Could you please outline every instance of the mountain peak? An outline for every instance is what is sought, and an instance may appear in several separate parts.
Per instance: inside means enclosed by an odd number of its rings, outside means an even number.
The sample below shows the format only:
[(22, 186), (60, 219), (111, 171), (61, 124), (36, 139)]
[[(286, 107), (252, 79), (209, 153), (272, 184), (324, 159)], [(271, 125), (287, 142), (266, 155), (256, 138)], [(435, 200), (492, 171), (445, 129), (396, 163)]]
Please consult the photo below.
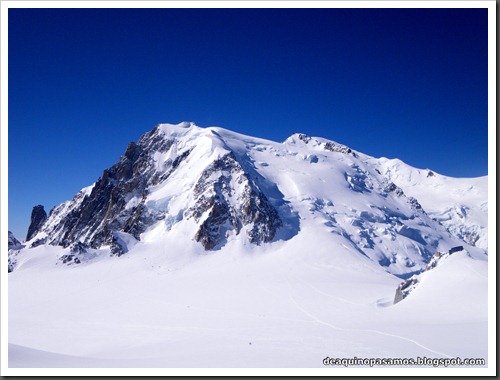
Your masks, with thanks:
[(189, 130), (196, 129), (202, 129), (193, 122), (184, 121), (177, 124), (163, 123), (158, 124), (155, 129), (156, 129), (163, 134), (168, 136), (173, 135), (181, 135), (189, 132)]
[[(386, 159), (380, 160), (358, 153), (346, 146), (330, 140), (299, 133), (291, 135), (283, 144), (243, 135), (218, 127), (201, 128), (190, 121), (177, 124), (160, 124), (130, 144), (116, 164), (104, 170), (102, 176), (92, 185), (82, 190), (72, 199), (54, 208), (43, 222), (36, 221), (31, 246), (46, 244), (61, 246), (69, 250), (63, 261), (70, 263), (75, 256), (81, 262), (92, 252), (104, 249), (117, 256), (131, 251), (131, 245), (160, 239), (171, 244), (175, 241), (191, 242), (204, 251), (221, 250), (232, 244), (259, 246), (293, 240), (315, 230), (313, 240), (320, 236), (335, 249), (347, 250), (378, 263), (393, 273), (403, 274), (424, 266), (437, 249), (445, 250), (468, 242), (470, 253), (483, 253), (474, 243), (482, 244), (487, 230), (481, 227), (447, 228), (432, 218), (435, 210), (431, 203), (422, 202), (419, 194), (409, 193), (402, 178), (411, 178), (411, 186), (428, 179), (428, 170), (418, 175), (418, 170), (401, 163), (394, 166)], [(454, 209), (461, 210), (462, 220), (474, 218), (473, 206)], [(448, 179), (434, 176), (432, 180), (445, 188)]]
[(197, 125), (193, 122), (183, 121), (177, 124), (166, 123), (162, 123), (158, 124), (159, 127), (163, 129), (174, 128), (182, 128), (186, 129), (188, 128), (197, 127)]
[(307, 144), (311, 139), (311, 137), (305, 134), (301, 133), (294, 133), (288, 137), (283, 143), (286, 144), (296, 144), (300, 143)]

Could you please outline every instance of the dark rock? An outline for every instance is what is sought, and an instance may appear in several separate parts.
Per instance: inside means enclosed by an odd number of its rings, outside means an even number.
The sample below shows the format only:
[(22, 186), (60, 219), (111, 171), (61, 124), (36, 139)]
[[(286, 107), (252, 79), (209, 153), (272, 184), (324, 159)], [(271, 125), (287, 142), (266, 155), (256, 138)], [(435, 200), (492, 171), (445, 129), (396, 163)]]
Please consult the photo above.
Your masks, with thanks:
[(24, 246), (17, 239), (11, 231), (8, 231), (8, 273), (12, 272), (17, 264), (17, 256), (20, 251)]
[(275, 208), (270, 203), (263, 193), (258, 193), (250, 187), (246, 187), (247, 193), (240, 208), (241, 220), (244, 225), (253, 224), (252, 228), (248, 232), (249, 242), (257, 245), (271, 241), (274, 237), (278, 228), (282, 226), (282, 222)]
[[(242, 228), (246, 226), (247, 238), (251, 243), (256, 244), (272, 241), (283, 223), (277, 211), (259, 186), (258, 174), (248, 167), (244, 169), (232, 151), (227, 153), (207, 166), (191, 191), (195, 201), (194, 205), (177, 216), (168, 215), (166, 210), (145, 205), (149, 189), (167, 180), (175, 171), (180, 169), (191, 153), (191, 148), (180, 150), (181, 144), (173, 138), (168, 137), (157, 127), (140, 138), (137, 143), (130, 143), (118, 162), (109, 168), (104, 170), (101, 176), (90, 189), (83, 189), (73, 199), (58, 206), (51, 210), (50, 221), (42, 230), (47, 234), (49, 244), (69, 247), (72, 254), (80, 254), (89, 248), (97, 249), (103, 245), (109, 245), (113, 255), (119, 256), (127, 252), (127, 246), (122, 244), (115, 233), (127, 233), (137, 240), (144, 231), (156, 222), (167, 218), (166, 224), (170, 225), (184, 218), (194, 218), (199, 227), (194, 237), (208, 250), (223, 246), (230, 231), (239, 234)], [(172, 158), (166, 161), (159, 168), (155, 161), (158, 153), (168, 153)], [(267, 192), (271, 188), (276, 200), (277, 191), (267, 183)], [(136, 200), (133, 205), (129, 203), (132, 198)], [(283, 200), (279, 207), (287, 206)], [(203, 214), (205, 219), (201, 220)]]
[(110, 246), (111, 250), (111, 254), (114, 255), (118, 256), (118, 257), (126, 253), (127, 252), (123, 246), (119, 244), (115, 239), (111, 244)]
[(45, 244), (47, 242), (47, 238), (45, 237), (46, 238), (41, 238), (34, 241), (30, 246), (30, 248), (34, 248), (41, 245)]
[[(197, 198), (195, 206), (190, 208), (187, 213), (187, 217), (192, 217), (198, 222), (202, 215), (210, 210), (207, 218), (203, 221), (194, 238), (203, 245), (206, 250), (210, 250), (225, 244), (227, 232), (232, 231), (238, 234), (243, 226), (249, 226), (247, 233), (248, 240), (253, 244), (259, 244), (271, 241), (275, 236), (278, 228), (283, 225), (278, 213), (258, 186), (243, 169), (232, 153), (228, 153), (215, 161), (204, 170), (194, 189), (194, 194)], [(234, 191), (240, 191), (237, 204), (232, 204), (231, 200)], [(231, 188), (232, 181), (238, 184), (238, 189)]]
[[(149, 226), (156, 221), (164, 218), (164, 213), (152, 212), (144, 206), (148, 186), (155, 185), (164, 180), (180, 165), (191, 151), (186, 151), (181, 154), (160, 171), (152, 164), (154, 155), (158, 152), (167, 152), (176, 141), (172, 139), (167, 139), (160, 133), (158, 127), (140, 137), (138, 143), (131, 142), (118, 162), (110, 168), (104, 170), (102, 175), (94, 185), (90, 193), (78, 193), (69, 203), (58, 206), (51, 213), (51, 217), (60, 217), (61, 221), (46, 231), (51, 239), (50, 244), (59, 245), (66, 247), (80, 240), (88, 247), (97, 248), (104, 244), (109, 244), (113, 243), (112, 231), (122, 231), (130, 233), (136, 238)], [(136, 196), (141, 200), (135, 207), (125, 210), (125, 206), (128, 200)]]
[(426, 214), (426, 212), (425, 211), (416, 198), (412, 197), (408, 197), (408, 200), (410, 204), (413, 209), (418, 211), (424, 214)]
[(8, 260), (8, 273), (11, 273), (15, 268), (17, 264), (17, 260), (16, 258), (18, 251), (11, 250), (9, 251)]
[(324, 149), (328, 151), (335, 152), (352, 155), (353, 157), (357, 157), (357, 156), (349, 147), (339, 144), (329, 141), (324, 144)]
[(411, 277), (400, 284), (396, 290), (396, 292), (394, 300), (394, 304), (395, 304), (401, 301), (409, 295), (413, 289), (417, 286), (419, 282), (417, 278), (415, 277)]
[(77, 254), (71, 253), (70, 254), (66, 254), (60, 257), (59, 260), (64, 264), (70, 265), (71, 264), (80, 264), (81, 262), (81, 261), (77, 256)]
[(234, 229), (238, 229), (238, 225), (227, 204), (218, 196), (210, 199), (211, 209), (207, 219), (203, 222), (195, 235), (195, 240), (201, 243), (207, 251), (216, 247), (221, 242), (230, 226)]
[(79, 241), (74, 243), (70, 246), (70, 252), (73, 254), (81, 254), (86, 253), (89, 247), (85, 244)]
[(14, 270), (16, 263), (17, 262), (12, 261), (12, 263), (9, 259), (8, 268), (8, 273), (10, 273)]
[(24, 247), (18, 239), (17, 241), (17, 239), (11, 231), (8, 231), (8, 249), (15, 249), (13, 250), (21, 249)]
[(191, 150), (187, 150), (180, 155), (176, 157), (172, 163), (172, 169), (176, 169), (183, 160), (190, 154)]
[[(402, 197), (405, 196), (404, 191), (399, 187), (392, 182), (389, 182), (385, 188), (386, 189), (384, 189), (386, 193), (393, 193), (397, 195), (398, 197)], [(407, 197), (408, 201), (409, 202), (411, 207), (416, 211), (426, 214), (425, 210), (423, 208), (416, 198), (412, 197)]]
[(113, 231), (111, 234), (111, 241), (110, 245), (111, 249), (111, 254), (114, 255), (118, 256), (118, 257), (128, 252), (129, 248), (125, 239), (127, 239), (123, 237), (128, 235), (125, 233)]
[(63, 264), (67, 264), (72, 262), (75, 256), (76, 255), (70, 254), (66, 254), (62, 256), (59, 259)]
[[(416, 274), (402, 282), (397, 288), (394, 300), (394, 304), (398, 303), (405, 298), (418, 286), (419, 282), (419, 274)], [(452, 248), (447, 252), (436, 251), (430, 259), (422, 272), (427, 272), (433, 269), (439, 265), (442, 261), (446, 259), (452, 254), (463, 250), (463, 246), (457, 246)]]
[(427, 264), (424, 270), (425, 271), (431, 270), (432, 269), (436, 267), (440, 261), (444, 258), (445, 254), (441, 252), (437, 251), (436, 251)]
[(391, 182), (385, 187), (385, 191), (389, 193), (393, 192), (395, 194), (398, 196), (403, 196), (404, 194), (403, 190), (396, 185), (392, 182)]
[(26, 240), (31, 240), (40, 230), (40, 229), (47, 218), (47, 215), (42, 205), (36, 205), (38, 206), (34, 206), (31, 215), (31, 221), (29, 226)]
[(298, 134), (298, 138), (303, 141), (303, 142), (307, 144), (311, 139), (311, 137), (305, 134)]

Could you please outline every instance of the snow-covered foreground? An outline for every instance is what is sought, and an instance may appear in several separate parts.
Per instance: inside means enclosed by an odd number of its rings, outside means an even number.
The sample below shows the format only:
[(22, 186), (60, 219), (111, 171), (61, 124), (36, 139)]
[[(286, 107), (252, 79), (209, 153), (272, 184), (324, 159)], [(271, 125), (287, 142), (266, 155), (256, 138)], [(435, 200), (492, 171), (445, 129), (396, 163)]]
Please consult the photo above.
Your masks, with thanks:
[(148, 368), (257, 367), (324, 367), (323, 358), (447, 358), (487, 358), (487, 261), (471, 258), (464, 252), (455, 253), (439, 266), (428, 272), (416, 290), (399, 304), (392, 305), (395, 289), (401, 281), (365, 256), (341, 249), (332, 234), (306, 227), (293, 239), (262, 246), (243, 246), (242, 240), (232, 240), (222, 251), (206, 254), (197, 245), (187, 246), (170, 237), (137, 244), (128, 254), (112, 258), (105, 252), (91, 262), (68, 266), (55, 264), (63, 251), (61, 247), (43, 246), (21, 252), (15, 272), (9, 273), (9, 367), (144, 367)]
[[(45, 214), (42, 205), (32, 219), (33, 238), (9, 249), (9, 368), (98, 368), (340, 368), (324, 365), (324, 358), (488, 359), (488, 243), (488, 214), (487, 177), (476, 179), (455, 179), (406, 165), (398, 160), (376, 159), (329, 140), (293, 133), (282, 144), (239, 134), (217, 127), (201, 128), (191, 123), (161, 124), (127, 147), (125, 154), (94, 183)], [(403, 280), (417, 273), (419, 282), (406, 298), (394, 305), (395, 292)], [(408, 293), (409, 288), (402, 284), (397, 296)], [(427, 267), (436, 258), (436, 268)]]

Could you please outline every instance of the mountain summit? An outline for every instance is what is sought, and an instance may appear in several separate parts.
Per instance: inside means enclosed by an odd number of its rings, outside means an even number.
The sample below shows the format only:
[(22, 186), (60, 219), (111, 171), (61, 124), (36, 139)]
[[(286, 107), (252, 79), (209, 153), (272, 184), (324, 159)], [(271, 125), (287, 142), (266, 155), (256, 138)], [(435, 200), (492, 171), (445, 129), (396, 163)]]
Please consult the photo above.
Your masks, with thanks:
[[(451, 179), (430, 171), (412, 168), (398, 160), (377, 159), (330, 140), (298, 133), (292, 135), (282, 143), (246, 136), (217, 127), (201, 128), (192, 123), (184, 122), (179, 124), (160, 124), (135, 142), (131, 142), (116, 164), (105, 170), (95, 183), (83, 189), (72, 199), (53, 208), (46, 219), (36, 218), (36, 226), (30, 229), (27, 245), (33, 247), (43, 244), (62, 246), (70, 251), (62, 260), (67, 263), (88, 261), (106, 246), (111, 254), (121, 256), (138, 243), (143, 244), (160, 239), (183, 241), (188, 245), (197, 244), (204, 251), (218, 251), (229, 245), (260, 246), (293, 240), (306, 231), (308, 235), (320, 237), (334, 249), (341, 249), (362, 255), (378, 263), (394, 274), (412, 273), (423, 268), (436, 251), (446, 251), (455, 246), (466, 244), (468, 251), (475, 255), (483, 255), (487, 250), (487, 223), (472, 223), (471, 219), (480, 221), (487, 212), (486, 179)], [(473, 196), (472, 202), (458, 203), (444, 210), (428, 200), (447, 193), (458, 180)], [(421, 199), (414, 188), (423, 189)], [(456, 210), (461, 210), (463, 217), (455, 217)]]
[(124, 149), (124, 154), (91, 185), (82, 189), (72, 199), (53, 208), (45, 219), (43, 206), (34, 207), (31, 239), (21, 244), (11, 235), (9, 246), (9, 367), (94, 367), (179, 368), (324, 367), (330, 358), (433, 358), (437, 360), (477, 358), (476, 364), (484, 366), (489, 355), (488, 304), (487, 205), (486, 177), (467, 179), (449, 178), (427, 169), (415, 169), (398, 160), (371, 157), (337, 142), (296, 132), (282, 143), (246, 136), (217, 127), (201, 128), (192, 123), (160, 124)]

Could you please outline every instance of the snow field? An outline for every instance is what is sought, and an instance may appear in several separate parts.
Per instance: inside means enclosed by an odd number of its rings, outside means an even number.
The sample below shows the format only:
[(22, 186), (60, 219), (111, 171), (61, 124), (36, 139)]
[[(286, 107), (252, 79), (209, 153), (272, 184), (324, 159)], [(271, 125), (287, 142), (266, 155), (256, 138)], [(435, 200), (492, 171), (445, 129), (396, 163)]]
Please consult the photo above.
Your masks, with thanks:
[[(156, 175), (186, 151), (190, 152), (164, 181), (148, 187), (144, 206), (163, 217), (141, 234), (139, 242), (122, 231), (116, 235), (130, 250), (120, 257), (110, 257), (109, 246), (83, 254), (81, 264), (63, 265), (59, 259), (69, 250), (47, 244), (15, 253), (16, 267), (9, 275), (9, 367), (252, 368), (323, 368), (324, 357), (420, 358), (488, 358), (487, 311), (487, 179), (452, 179), (411, 167), (398, 160), (376, 159), (357, 152), (324, 150), (327, 142), (339, 149), (348, 148), (321, 138), (302, 139), (294, 134), (282, 144), (242, 135), (220, 128), (200, 128), (189, 122), (176, 125), (160, 125), (158, 130), (168, 139), (175, 138), (168, 151), (152, 154)], [(243, 174), (249, 176), (277, 210), (284, 225), (270, 244), (250, 245), (243, 228), (238, 235), (231, 228), (215, 251), (206, 251), (193, 237), (211, 210), (206, 208), (198, 223), (186, 212), (196, 201), (193, 189), (209, 164), (231, 151), (241, 166), (227, 184), (233, 189), (227, 205), (235, 210), (244, 195), (238, 185)], [(421, 274), (421, 283), (406, 299), (393, 306), (394, 292), (403, 279), (424, 268), (434, 251), (445, 251), (462, 244), (466, 250), (451, 255), (434, 269)], [(76, 209), (94, 185), (85, 188), (72, 200), (62, 204), (47, 225), (55, 228), (70, 209)], [(408, 196), (416, 197), (428, 214), (421, 213), (408, 198), (386, 188), (392, 180)], [(125, 209), (134, 209), (144, 196), (136, 191), (127, 195)], [(449, 233), (469, 233), (478, 240), (475, 248)], [(215, 172), (206, 181), (233, 174)], [(33, 240), (46, 236), (41, 231)], [(208, 185), (204, 192), (216, 191)]]
[[(13, 273), (9, 280), (9, 341), (13, 344), (10, 362), (21, 367), (35, 365), (65, 367), (64, 355), (72, 356), (75, 363), (92, 367), (115, 365), (137, 367), (322, 367), (323, 357), (453, 357), (457, 356), (486, 357), (486, 282), (486, 263), (463, 255), (451, 256), (447, 262), (430, 272), (414, 294), (396, 305), (388, 305), (400, 280), (378, 268), (369, 259), (307, 237), (312, 231), (305, 229), (301, 235), (272, 249), (245, 248), (238, 240), (230, 242), (224, 253), (200, 254), (195, 244), (180, 254), (165, 238), (162, 244), (138, 244), (127, 254), (119, 258), (103, 255), (100, 260), (88, 264), (68, 266), (54, 265), (53, 259), (60, 247), (39, 247)], [(22, 360), (15, 355), (27, 351), (29, 355)], [(36, 358), (48, 355), (43, 364)]]

